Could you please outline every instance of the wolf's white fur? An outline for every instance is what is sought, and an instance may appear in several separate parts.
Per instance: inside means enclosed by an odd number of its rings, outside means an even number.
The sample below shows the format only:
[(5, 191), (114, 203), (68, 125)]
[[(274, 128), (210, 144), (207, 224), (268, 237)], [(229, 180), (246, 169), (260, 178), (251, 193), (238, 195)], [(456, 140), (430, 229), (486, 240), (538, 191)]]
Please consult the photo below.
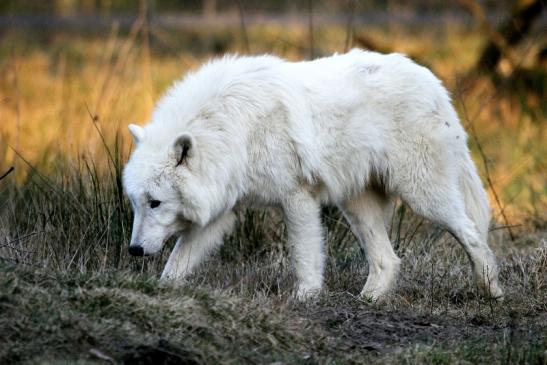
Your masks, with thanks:
[[(162, 279), (179, 279), (188, 275), (234, 226), (232, 209), (241, 201), (280, 206), (284, 211), (298, 279), (298, 296), (305, 297), (321, 290), (325, 260), (323, 234), (320, 219), (320, 204), (335, 204), (341, 208), (367, 254), (369, 265), (369, 275), (362, 295), (378, 299), (394, 285), (401, 260), (393, 252), (385, 227), (385, 217), (389, 214), (392, 197), (400, 197), (417, 213), (442, 225), (456, 237), (470, 257), (479, 287), (492, 297), (501, 298), (495, 258), (487, 244), (487, 232), (490, 218), (487, 198), (466, 145), (466, 136), (445, 89), (431, 72), (399, 54), (383, 54), (353, 50), (348, 53), (306, 62), (291, 63), (273, 56), (247, 57), (226, 57), (213, 61), (176, 83), (159, 102), (150, 123), (143, 127), (130, 126), (137, 146), (125, 169), (124, 186), (136, 212), (131, 245), (143, 247), (145, 255), (158, 252), (167, 238), (175, 234), (180, 236), (162, 275)], [(193, 139), (184, 159), (177, 155), (183, 149), (174, 147), (175, 141), (183, 134)], [(161, 200), (161, 206), (151, 209), (149, 200)]]

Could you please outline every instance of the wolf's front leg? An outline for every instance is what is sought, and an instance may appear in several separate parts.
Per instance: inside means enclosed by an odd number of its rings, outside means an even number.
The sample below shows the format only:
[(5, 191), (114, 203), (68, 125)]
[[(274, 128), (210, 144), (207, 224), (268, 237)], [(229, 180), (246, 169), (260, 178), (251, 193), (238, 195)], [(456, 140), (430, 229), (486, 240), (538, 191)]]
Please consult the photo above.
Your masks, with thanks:
[(323, 234), (320, 218), (320, 204), (306, 191), (299, 191), (288, 196), (283, 206), (287, 227), (289, 244), (292, 250), (298, 283), (297, 296), (300, 299), (305, 299), (318, 293), (321, 289), (323, 281), (324, 263), (325, 257), (324, 253)]
[(161, 276), (162, 281), (169, 280), (182, 279), (186, 277), (217, 247), (222, 244), (223, 236), (231, 231), (235, 222), (235, 217), (234, 213), (230, 211), (211, 222), (206, 226), (192, 233), (183, 239), (179, 238), (170, 256)]

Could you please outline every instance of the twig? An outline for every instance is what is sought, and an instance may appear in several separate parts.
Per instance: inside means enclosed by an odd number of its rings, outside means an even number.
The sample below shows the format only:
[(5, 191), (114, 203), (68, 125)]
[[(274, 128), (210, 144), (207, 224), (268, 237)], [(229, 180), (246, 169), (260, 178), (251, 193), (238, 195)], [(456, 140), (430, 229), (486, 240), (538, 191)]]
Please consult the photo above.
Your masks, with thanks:
[(354, 0), (349, 0), (349, 4), (350, 10), (347, 26), (346, 31), (346, 38), (345, 43), (344, 52), (347, 52), (349, 50), (353, 43), (354, 27), (354, 18), (356, 5), (356, 1)]
[(493, 300), (496, 300), (496, 298), (492, 298), (491, 295), (491, 279), (489, 273), (488, 266), (487, 264), (485, 269), (486, 271), (487, 284), (488, 284), (487, 292), (485, 294), (486, 297), (489, 305), (491, 317), (494, 318), (494, 312), (493, 303), (492, 305)]
[[(55, 184), (49, 177), (44, 174), (37, 168), (28, 161), (22, 154), (12, 147), (10, 146), (11, 149), (19, 159), (21, 159), (40, 179), (50, 191), (54, 194), (64, 197), (69, 197), (72, 199), (66, 199), (66, 203), (71, 205), (74, 209), (82, 213), (82, 214), (89, 215), (89, 212), (82, 208), (82, 204), (76, 204), (77, 199), (64, 190), (55, 186)], [(38, 184), (36, 182), (36, 187), (40, 189), (42, 193), (46, 194), (45, 190)]]
[(151, 95), (154, 95), (153, 84), (152, 80), (151, 59), (150, 48), (153, 40), (152, 37), (151, 29), (152, 13), (153, 11), (148, 4), (149, 0), (141, 0), (140, 7), (140, 13), (142, 13), (138, 16), (144, 20), (141, 31), (142, 52), (143, 56), (143, 69), (147, 69), (143, 73), (145, 76)]
[(0, 244), (0, 247), (8, 248), (13, 250), (25, 253), (33, 254), (37, 252), (36, 251), (32, 251), (23, 249), (6, 244)]
[(12, 172), (15, 170), (14, 166), (11, 166), (7, 172), (1, 176), (0, 175), (0, 180), (4, 179), (6, 177)]
[(484, 168), (488, 185), (492, 192), (497, 205), (500, 210), (500, 213), (503, 219), (511, 240), (513, 242), (515, 241), (515, 237), (511, 228), (512, 227), (505, 213), (505, 209), (494, 186), (491, 176), (486, 155), (478, 138), (476, 130), (474, 124), (469, 118), (467, 108), (465, 103), (461, 97), (461, 95), (458, 95), (461, 104), (465, 119), (470, 128), (472, 137), (476, 144), (483, 163)]
[(309, 43), (310, 49), (310, 59), (314, 59), (315, 57), (314, 42), (314, 33), (313, 12), (313, 0), (308, 0), (308, 8), (309, 28), (309, 37), (310, 45)]
[(12, 50), (12, 57), (13, 61), (12, 65), (13, 69), (13, 81), (12, 85), (15, 95), (15, 121), (16, 125), (15, 148), (20, 151), (21, 125), (21, 94), (19, 84), (16, 49), (14, 47)]
[(140, 11), (139, 17), (143, 18), (144, 20), (142, 28), (141, 35), (145, 37), (148, 44), (147, 47), (151, 44), (153, 40), (152, 37), (151, 30), (153, 19), (155, 8), (154, 3), (155, 5), (155, 0), (141, 0), (139, 6), (139, 13)]
[(406, 211), (406, 205), (402, 204), (401, 203), (399, 210), (399, 219), (397, 227), (397, 234), (395, 242), (396, 242), (394, 249), (398, 250), (401, 244), (402, 237), (401, 232), (402, 234), (402, 227)]
[(250, 53), (250, 45), (246, 28), (246, 25), (244, 19), (244, 13), (242, 5), (240, 0), (237, 1), (238, 6), (240, 22), (241, 33), (243, 40), (246, 54)]
[[(117, 53), (116, 61), (113, 66), (108, 69), (108, 72), (104, 72), (100, 73), (107, 75), (102, 78), (101, 82), (98, 82), (98, 87), (99, 93), (95, 105), (104, 105), (103, 100), (109, 100), (109, 96), (115, 93), (114, 88), (110, 86), (113, 76), (122, 72), (125, 67), (131, 51), (134, 47), (136, 43), (136, 39), (145, 22), (145, 19), (140, 12), (138, 19), (137, 18), (131, 27), (129, 34), (126, 39), (120, 47)], [(111, 53), (110, 58), (112, 59), (114, 53)]]
[(405, 236), (404, 243), (406, 244), (410, 244), (418, 231), (420, 227), (421, 227), (425, 220), (424, 218), (421, 218), (419, 222), (415, 227), (415, 228), (408, 239), (406, 238), (409, 236)]
[(431, 260), (431, 269), (430, 288), (430, 294), (431, 298), (430, 305), (430, 316), (433, 315), (434, 299), (434, 278), (435, 280), (434, 265), (433, 260)]
[(98, 119), (97, 115), (92, 113), (86, 101), (84, 103), (87, 111), (91, 119), (93, 125), (98, 133), (103, 144), (107, 152), (109, 158), (114, 167), (116, 164), (113, 156), (108, 145), (104, 136), (97, 124)]
[(509, 227), (504, 225), (491, 228), (489, 231), (490, 232), (502, 229), (513, 228), (522, 227), (525, 225), (521, 224), (516, 224)]
[(10, 246), (10, 245), (21, 241), (36, 235), (41, 234), (46, 232), (44, 229), (43, 231), (39, 231), (30, 233), (21, 237), (16, 238), (10, 241), (7, 241), (6, 239), (6, 244), (1, 246), (11, 247)]

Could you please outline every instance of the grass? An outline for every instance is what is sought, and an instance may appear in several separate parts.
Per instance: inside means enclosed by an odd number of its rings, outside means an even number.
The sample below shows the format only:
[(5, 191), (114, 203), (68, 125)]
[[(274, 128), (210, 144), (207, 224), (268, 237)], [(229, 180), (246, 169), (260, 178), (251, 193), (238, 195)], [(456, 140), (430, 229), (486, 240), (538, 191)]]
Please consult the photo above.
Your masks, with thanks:
[[(157, 279), (170, 250), (155, 258), (134, 259), (126, 253), (131, 229), (131, 212), (120, 186), (121, 170), (131, 147), (124, 127), (129, 121), (145, 121), (157, 97), (174, 78), (196, 66), (217, 49), (242, 50), (237, 29), (172, 36), (168, 34), (147, 45), (138, 28), (126, 33), (115, 28), (105, 37), (51, 33), (35, 38), (18, 31), (7, 32), (0, 40), (0, 139), (0, 176), (13, 164), (17, 170), (0, 181), (0, 363), (88, 364), (95, 363), (277, 363), (328, 364), (363, 363), (449, 364), (453, 363), (540, 364), (547, 362), (547, 199), (545, 177), (544, 108), (534, 95), (501, 93), (484, 78), (467, 90), (457, 81), (472, 64), (480, 45), (480, 37), (466, 28), (448, 28), (436, 33), (418, 28), (409, 33), (392, 25), (390, 29), (355, 29), (394, 49), (409, 53), (426, 63), (445, 80), (472, 138), (471, 146), (482, 174), (486, 176), (476, 141), (486, 154), (492, 186), (488, 188), (493, 203), (493, 186), (502, 205), (492, 204), (495, 216), (489, 240), (499, 259), (501, 280), (508, 296), (503, 304), (483, 300), (477, 295), (464, 252), (448, 234), (397, 204), (389, 233), (396, 251), (403, 260), (398, 288), (382, 303), (365, 303), (357, 296), (366, 279), (367, 263), (347, 225), (334, 208), (324, 208), (328, 257), (325, 292), (315, 301), (301, 304), (293, 300), (294, 275), (285, 243), (285, 228), (278, 210), (238, 212), (238, 225), (221, 250), (182, 286), (161, 285)], [(256, 53), (268, 51), (294, 59), (306, 57), (308, 37), (304, 28), (249, 28), (250, 49)], [(318, 54), (341, 49), (346, 39), (343, 28), (318, 29), (314, 42)], [(499, 215), (502, 206), (514, 226), (515, 241), (511, 241)], [(522, 50), (524, 63), (536, 46), (533, 42)]]
[(1, 341), (0, 359), (3, 363), (76, 361), (101, 362), (99, 355), (123, 363), (268, 363), (279, 361), (286, 363), (503, 363), (541, 363), (547, 343), (545, 310), (547, 301), (545, 284), (547, 248), (538, 248), (527, 255), (512, 254), (501, 261), (501, 274), (507, 290), (507, 301), (503, 304), (485, 302), (477, 296), (470, 282), (467, 264), (459, 251), (446, 255), (444, 247), (423, 247), (426, 240), (418, 240), (407, 249), (429, 251), (404, 257), (402, 279), (396, 292), (383, 304), (365, 303), (356, 296), (364, 279), (364, 260), (358, 252), (349, 260), (342, 251), (330, 257), (326, 291), (317, 301), (304, 304), (295, 302), (290, 295), (292, 284), (290, 267), (285, 256), (268, 252), (228, 252), (238, 246), (237, 236), (229, 240), (225, 248), (185, 285), (176, 287), (160, 285), (155, 274), (136, 269), (76, 271), (43, 269), (33, 265), (0, 263), (0, 315)]

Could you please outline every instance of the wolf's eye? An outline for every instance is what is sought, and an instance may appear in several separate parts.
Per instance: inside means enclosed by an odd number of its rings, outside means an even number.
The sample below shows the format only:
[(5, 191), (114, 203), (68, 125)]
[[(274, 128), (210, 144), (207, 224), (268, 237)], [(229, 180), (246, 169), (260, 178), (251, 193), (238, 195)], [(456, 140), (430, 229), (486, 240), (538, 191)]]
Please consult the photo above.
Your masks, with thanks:
[(158, 207), (161, 203), (160, 201), (156, 200), (152, 200), (148, 203), (150, 204), (150, 208), (154, 209), (154, 208)]

